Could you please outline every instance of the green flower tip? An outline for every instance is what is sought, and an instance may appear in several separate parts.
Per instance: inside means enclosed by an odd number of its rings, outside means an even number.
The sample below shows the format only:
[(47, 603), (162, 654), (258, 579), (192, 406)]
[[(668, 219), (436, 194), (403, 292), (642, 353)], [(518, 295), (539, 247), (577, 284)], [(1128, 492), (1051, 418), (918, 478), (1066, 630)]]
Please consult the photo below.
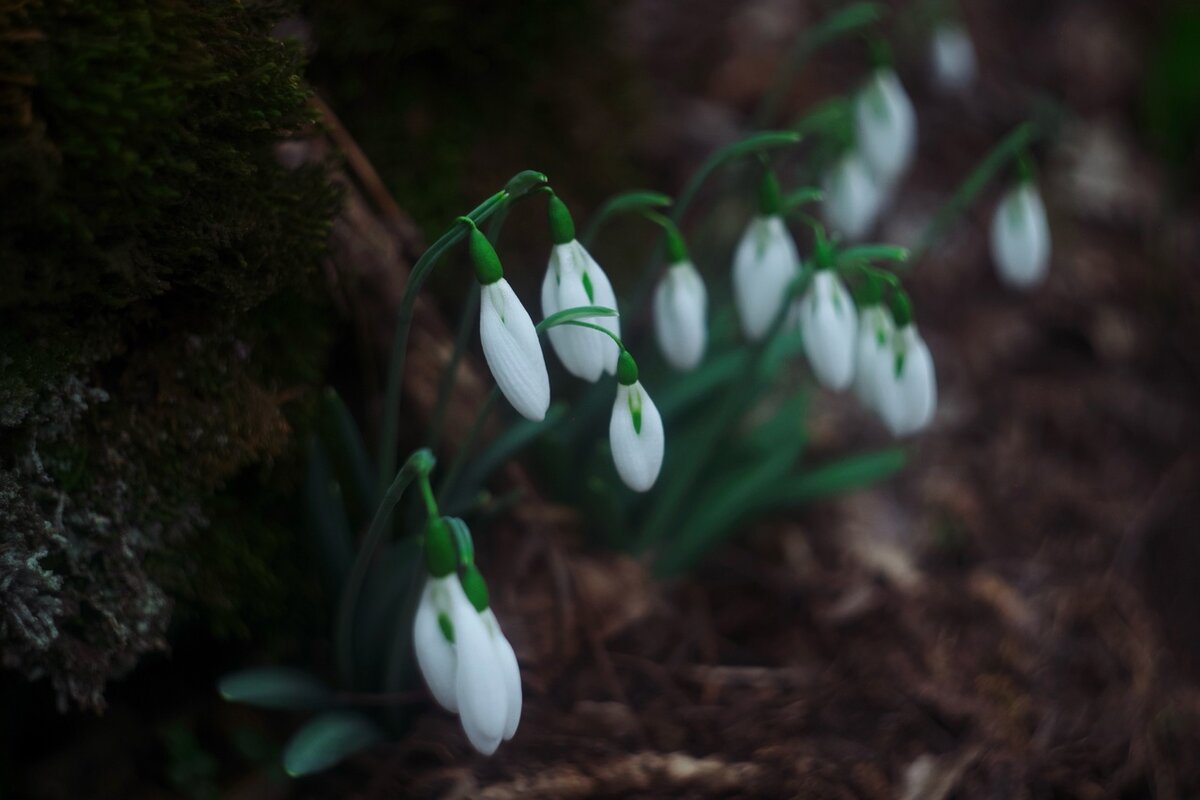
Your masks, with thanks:
[(835, 263), (835, 250), (834, 243), (829, 240), (821, 227), (814, 227), (814, 253), (813, 262), (816, 269), (830, 269), (834, 267)]
[(436, 464), (436, 459), (432, 452), (429, 448), (420, 448), (411, 455), (409, 459), (410, 462), (418, 473), (426, 475), (431, 474)]
[(489, 593), (485, 582), (481, 574), (475, 565), (471, 564), (465, 567), (460, 574), (460, 582), (468, 599), (476, 610), (481, 613), (489, 607)]
[(571, 215), (564, 202), (555, 194), (551, 192), (549, 197), (548, 208), (548, 218), (551, 237), (555, 245), (561, 245), (569, 243), (575, 239), (575, 227)]
[(684, 262), (688, 260), (688, 255), (686, 245), (680, 232), (676, 227), (672, 226), (666, 230), (666, 241), (669, 263), (674, 264)]
[(895, 324), (897, 328), (902, 328), (911, 323), (912, 315), (911, 303), (906, 293), (901, 290), (897, 290), (891, 295), (889, 304)]
[(760, 213), (764, 216), (779, 215), (782, 205), (780, 187), (777, 179), (772, 170), (766, 168), (758, 187), (758, 200)]
[(489, 285), (498, 281), (503, 277), (503, 270), (497, 253), (485, 235), (472, 225), (469, 235), (469, 250), (478, 281), (482, 285)]
[(869, 46), (870, 50), (869, 56), (872, 67), (876, 70), (886, 69), (891, 67), (893, 63), (891, 49), (887, 42), (879, 37), (871, 41)]
[(627, 386), (631, 386), (638, 381), (638, 368), (636, 362), (632, 356), (628, 351), (623, 349), (619, 356), (617, 366), (617, 377), (619, 384)]
[(436, 518), (429, 521), (426, 529), (425, 542), (425, 561), (427, 569), (430, 575), (436, 578), (443, 578), (454, 571), (457, 559), (448, 524), (443, 518)]

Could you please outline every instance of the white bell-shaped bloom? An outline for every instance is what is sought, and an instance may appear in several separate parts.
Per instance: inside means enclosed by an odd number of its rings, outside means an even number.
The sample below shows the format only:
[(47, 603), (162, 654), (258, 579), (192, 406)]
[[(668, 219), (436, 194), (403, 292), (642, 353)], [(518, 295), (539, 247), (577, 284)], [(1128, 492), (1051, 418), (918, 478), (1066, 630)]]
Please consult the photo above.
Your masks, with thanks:
[(549, 379), (539, 339), (531, 318), (506, 279), (501, 278), (495, 282), (481, 286), (480, 319), (480, 337), (486, 361), (500, 390), (519, 413), (530, 420), (539, 421), (544, 418), (550, 402)]
[(654, 296), (654, 327), (660, 350), (669, 364), (677, 370), (690, 370), (699, 364), (704, 355), (707, 339), (707, 292), (702, 278), (690, 261), (681, 261), (670, 266), (656, 288)]
[(878, 410), (889, 430), (896, 436), (908, 435), (924, 428), (932, 419), (936, 409), (937, 393), (935, 370), (930, 351), (914, 325), (910, 323), (896, 329), (892, 338), (892, 367), (883, 375), (877, 388)]
[(962, 92), (969, 88), (974, 81), (976, 73), (976, 59), (974, 47), (968, 33), (960, 24), (948, 22), (937, 25), (930, 42), (931, 69), (935, 85), (944, 92)]
[[(618, 309), (615, 294), (607, 275), (578, 240), (571, 240), (565, 244), (553, 245), (548, 268), (542, 287), (542, 307), (544, 318), (565, 309), (590, 305)], [(548, 333), (552, 346), (566, 369), (577, 377), (594, 382), (605, 372), (615, 373), (618, 349), (611, 338), (598, 331), (572, 325), (560, 325), (549, 329)], [(619, 336), (619, 317), (596, 317), (592, 322), (608, 329)]]
[(874, 226), (886, 195), (884, 189), (878, 184), (860, 155), (852, 151), (842, 158), (834, 168), (825, 175), (823, 182), (823, 199), (822, 206), (825, 218), (832, 229), (840, 233), (849, 241), (860, 241)]
[(1050, 233), (1045, 208), (1037, 189), (1031, 181), (1023, 181), (1007, 193), (996, 208), (991, 225), (991, 252), (1000, 277), (1008, 285), (1019, 288), (1028, 288), (1037, 284), (1046, 276), (1050, 255)]
[(800, 304), (799, 323), (804, 349), (816, 378), (825, 387), (837, 391), (848, 388), (854, 377), (856, 340), (858, 323), (856, 309), (850, 294), (841, 280), (832, 269), (817, 269), (810, 286)]
[(458, 584), (457, 575), (451, 574), (442, 578), (428, 577), (414, 618), (414, 651), (419, 668), (436, 701), (449, 712), (458, 713), (458, 705), (456, 693), (457, 657), (453, 641), (453, 625), (451, 617), (451, 583)]
[(612, 455), (616, 469), (623, 482), (635, 491), (644, 492), (652, 487), (661, 469), (664, 454), (665, 440), (661, 417), (654, 403), (640, 383), (636, 381), (630, 385), (618, 384), (609, 430)]
[(857, 339), (856, 343), (854, 388), (856, 397), (864, 407), (879, 412), (879, 389), (893, 365), (892, 350), (892, 340), (894, 325), (890, 312), (881, 304), (870, 304), (859, 309)]
[(912, 104), (894, 71), (888, 66), (876, 70), (867, 84), (855, 97), (855, 118), (858, 146), (878, 181), (885, 184), (893, 182), (908, 168), (914, 154), (916, 139), (916, 115)]
[(519, 724), (522, 709), (523, 697), (519, 666), (512, 646), (503, 634), (492, 610), (488, 608), (480, 614), (490, 636), (495, 654), (496, 665), (505, 683), (507, 704), (505, 725), (502, 738), (507, 741), (514, 736)]
[(800, 269), (800, 261), (795, 242), (779, 215), (756, 216), (750, 223), (735, 250), (733, 270), (733, 293), (743, 332), (748, 340), (757, 341), (765, 335), (784, 302), (788, 285)]

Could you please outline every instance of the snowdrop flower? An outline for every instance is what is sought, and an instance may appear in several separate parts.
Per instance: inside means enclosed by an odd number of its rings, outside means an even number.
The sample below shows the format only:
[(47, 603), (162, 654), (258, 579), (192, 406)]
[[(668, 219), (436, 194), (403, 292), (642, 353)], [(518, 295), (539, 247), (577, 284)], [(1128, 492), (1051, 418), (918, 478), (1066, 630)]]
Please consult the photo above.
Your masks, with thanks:
[(945, 22), (936, 27), (931, 39), (930, 48), (932, 72), (935, 85), (945, 92), (961, 92), (969, 88), (974, 81), (976, 73), (976, 58), (973, 44), (966, 30), (959, 23)]
[(703, 357), (707, 338), (706, 314), (707, 306), (707, 292), (702, 278), (688, 257), (681, 238), (676, 231), (667, 231), (668, 247), (671, 264), (656, 288), (654, 295), (654, 328), (660, 349), (667, 362), (676, 370), (687, 371), (697, 366)]
[(760, 214), (750, 222), (735, 251), (733, 269), (733, 294), (743, 332), (748, 340), (759, 341), (767, 332), (786, 299), (786, 289), (800, 268), (800, 260), (795, 243), (780, 214), (779, 188), (774, 176), (768, 172), (764, 177), (760, 190)]
[(467, 562), (460, 575), (454, 572), (455, 556), (446, 521), (440, 519), (430, 522), (426, 538), (426, 560), (429, 576), (414, 619), (414, 648), (419, 668), (437, 702), (452, 713), (458, 713), (468, 740), (482, 754), (491, 755), (502, 740), (511, 739), (518, 727), (523, 701), (519, 669), (513, 649), (503, 634), (489, 604), (486, 584), (475, 565)]
[(861, 156), (856, 152), (850, 152), (823, 179), (823, 205), (824, 215), (831, 228), (842, 234), (848, 241), (860, 241), (874, 225), (885, 198), (885, 191), (876, 182)]
[[(576, 240), (573, 221), (564, 203), (552, 193), (549, 199), (549, 223), (554, 244), (542, 288), (542, 309), (544, 318), (567, 308), (592, 305), (617, 309), (615, 293), (606, 274), (583, 246)], [(594, 383), (604, 372), (615, 373), (618, 351), (615, 342), (601, 332), (575, 326), (561, 325), (549, 329), (548, 334), (553, 348), (566, 369), (575, 376)], [(615, 317), (598, 317), (594, 322), (620, 336), (619, 318)]]
[(874, 297), (860, 306), (857, 337), (855, 351), (855, 368), (854, 389), (856, 397), (865, 408), (878, 412), (880, 408), (879, 397), (880, 387), (893, 366), (892, 337), (895, 329), (890, 312)]
[(911, 310), (906, 297), (897, 294), (892, 305), (895, 328), (892, 338), (890, 369), (881, 373), (877, 389), (878, 410), (885, 423), (894, 436), (904, 436), (921, 430), (931, 421), (936, 409), (937, 393), (934, 366), (930, 352), (911, 319)]
[(996, 208), (991, 225), (991, 253), (1000, 277), (1006, 284), (1018, 288), (1029, 288), (1041, 282), (1047, 271), (1050, 254), (1050, 234), (1045, 208), (1038, 192), (1032, 181), (1026, 178), (1007, 193)]
[(914, 108), (892, 67), (885, 66), (876, 69), (871, 78), (855, 99), (855, 118), (858, 146), (878, 181), (885, 184), (895, 181), (909, 165), (914, 153), (916, 138), (916, 118)]
[(643, 493), (652, 487), (660, 471), (664, 454), (665, 439), (661, 417), (655, 405), (638, 380), (638, 369), (629, 351), (621, 351), (617, 369), (618, 386), (609, 427), (610, 443), (615, 467), (623, 482), (633, 490)]
[(469, 248), (481, 288), (480, 317), (480, 338), (486, 361), (498, 386), (513, 407), (524, 417), (537, 422), (544, 418), (550, 402), (549, 380), (541, 347), (533, 322), (503, 274), (497, 254), (485, 236), (473, 225), (469, 234)]
[(827, 388), (838, 391), (848, 388), (854, 377), (856, 340), (858, 324), (857, 313), (851, 295), (832, 267), (828, 246), (819, 235), (816, 250), (817, 267), (810, 286), (799, 304), (799, 324), (805, 352), (817, 380)]

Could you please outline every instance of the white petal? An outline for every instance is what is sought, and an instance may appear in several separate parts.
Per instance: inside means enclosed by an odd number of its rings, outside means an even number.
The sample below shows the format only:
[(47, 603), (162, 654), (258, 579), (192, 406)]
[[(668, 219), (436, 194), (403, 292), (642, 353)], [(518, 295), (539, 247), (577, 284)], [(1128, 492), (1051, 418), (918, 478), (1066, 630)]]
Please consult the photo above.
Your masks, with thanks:
[(523, 699), (519, 666), (513, 648), (502, 632), (492, 610), (489, 608), (481, 615), (490, 633), (498, 667), (502, 674), (507, 691), (507, 714), (503, 740), (510, 740), (518, 728), (522, 709)]
[[(903, 355), (899, 362), (895, 360), (881, 391), (881, 415), (894, 436), (901, 436), (913, 433), (926, 427), (935, 413), (937, 396), (935, 370), (930, 352), (913, 324), (896, 331), (894, 338), (894, 356)], [(900, 363), (900, 369), (895, 368), (896, 363)]]
[[(590, 305), (602, 305), (588, 295), (583, 281), (587, 263), (586, 254), (573, 242), (563, 245), (556, 245), (552, 250), (549, 266), (542, 287), (542, 303), (544, 318), (564, 309)], [(606, 342), (615, 346), (604, 334), (578, 326), (560, 325), (549, 329), (548, 333), (553, 348), (566, 369), (577, 377), (594, 382), (603, 374), (607, 355)], [(601, 324), (602, 318), (597, 318), (594, 322)]]
[(848, 241), (860, 241), (874, 225), (886, 195), (884, 188), (878, 185), (860, 156), (850, 152), (823, 180), (824, 199), (822, 205), (826, 220), (833, 229), (841, 233)]
[(934, 83), (944, 91), (953, 92), (962, 91), (970, 87), (974, 80), (976, 72), (976, 60), (974, 48), (969, 36), (961, 25), (951, 23), (938, 26), (931, 39), (931, 58)]
[(654, 297), (654, 326), (659, 347), (668, 363), (677, 370), (690, 370), (699, 364), (703, 357), (707, 338), (706, 318), (707, 294), (702, 278), (691, 263), (683, 262), (669, 267), (657, 286)]
[(480, 335), (485, 358), (499, 388), (516, 410), (526, 418), (536, 421), (542, 420), (549, 406), (550, 396), (549, 380), (539, 339), (531, 318), (506, 280), (502, 279), (481, 288)]
[(734, 255), (733, 276), (734, 298), (745, 337), (753, 341), (759, 340), (765, 335), (784, 302), (787, 286), (800, 268), (800, 259), (794, 242), (780, 216), (757, 217), (751, 221), (738, 245)]
[(456, 678), (456, 693), (462, 726), (473, 746), (485, 756), (494, 752), (502, 738), (507, 722), (507, 690), (502, 672), (496, 660), (495, 650), (483, 619), (467, 598), (459, 582), (455, 580), (451, 584), (452, 620), (454, 625), (458, 666)]
[(856, 345), (854, 389), (859, 402), (868, 409), (879, 411), (879, 393), (891, 364), (891, 339), (894, 327), (890, 313), (882, 305), (873, 305), (860, 310)]
[(1010, 190), (1004, 197), (994, 212), (991, 229), (991, 246), (993, 259), (1000, 277), (1006, 284), (1019, 288), (1027, 288), (1038, 284), (1045, 276), (1049, 262), (1050, 250), (1050, 234), (1045, 208), (1038, 192), (1032, 183), (1026, 182)]
[(914, 109), (894, 70), (884, 67), (876, 71), (869, 83), (859, 92), (855, 100), (855, 115), (858, 144), (871, 169), (882, 182), (894, 181), (908, 166), (914, 153), (916, 137), (916, 118)]
[(455, 689), (457, 657), (453, 646), (444, 636), (438, 621), (438, 615), (449, 611), (449, 596), (446, 585), (449, 580), (458, 581), (453, 575), (446, 578), (428, 578), (415, 615), (413, 635), (416, 659), (422, 675), (436, 701), (449, 712), (457, 713), (458, 707)]
[(845, 286), (832, 270), (823, 269), (817, 271), (801, 305), (800, 324), (804, 348), (814, 373), (820, 383), (827, 388), (838, 391), (848, 388), (854, 377), (855, 355), (858, 322), (855, 306)]
[[(610, 443), (615, 466), (623, 482), (636, 491), (643, 492), (652, 487), (660, 471), (663, 459), (665, 442), (662, 421), (656, 406), (638, 381), (631, 386), (618, 385), (610, 423)], [(640, 426), (635, 426), (633, 408), (640, 408)]]
[[(577, 241), (570, 243), (575, 246), (585, 264), (585, 271), (593, 288), (593, 305), (619, 310), (616, 296), (608, 276), (585, 248)], [(619, 352), (616, 342), (609, 337), (594, 331), (585, 331), (602, 340), (604, 370), (610, 374), (615, 374)], [(607, 329), (620, 338), (620, 319), (617, 315), (608, 317), (598, 317), (591, 321)]]

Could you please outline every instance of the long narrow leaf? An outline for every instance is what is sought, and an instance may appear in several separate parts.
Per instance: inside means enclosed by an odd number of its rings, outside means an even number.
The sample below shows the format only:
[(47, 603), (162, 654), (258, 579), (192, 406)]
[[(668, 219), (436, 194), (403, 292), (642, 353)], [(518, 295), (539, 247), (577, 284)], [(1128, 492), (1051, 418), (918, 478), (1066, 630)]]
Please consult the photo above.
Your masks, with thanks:
[(328, 707), (334, 703), (334, 696), (328, 687), (313, 675), (298, 669), (279, 667), (264, 667), (247, 669), (228, 674), (221, 678), (218, 684), (218, 692), (226, 701), (243, 703), (264, 708), (299, 710), (314, 710)]
[(378, 501), (372, 477), (373, 466), (356, 422), (343, 401), (334, 389), (328, 387), (322, 394), (320, 424), (320, 434), (336, 478), (346, 500), (346, 509), (349, 513), (351, 526), (356, 529), (365, 524)]
[(353, 560), (354, 545), (352, 532), (340, 486), (334, 477), (323, 445), (313, 436), (308, 449), (307, 471), (304, 491), (307, 526), (311, 533), (324, 578), (325, 588), (336, 596)]
[(287, 744), (283, 758), (285, 770), (291, 777), (298, 777), (322, 771), (383, 739), (382, 731), (367, 716), (352, 712), (329, 712), (316, 717), (297, 732)]
[(708, 177), (723, 165), (741, 158), (758, 154), (773, 149), (796, 145), (803, 136), (795, 131), (767, 131), (752, 135), (721, 148), (708, 157), (692, 175), (677, 199), (670, 216), (675, 223), (679, 224)]
[(817, 498), (848, 491), (876, 482), (898, 471), (907, 460), (904, 448), (896, 447), (848, 457), (803, 473), (774, 486), (759, 499), (761, 505), (779, 507), (790, 506)]
[(618, 312), (614, 309), (602, 306), (591, 305), (575, 307), (561, 310), (553, 314), (536, 324), (535, 328), (537, 332), (541, 333), (551, 328), (561, 325), (569, 324), (593, 318), (619, 316)]
[(602, 204), (592, 217), (579, 239), (584, 245), (590, 248), (604, 225), (614, 217), (621, 214), (639, 213), (648, 209), (667, 207), (673, 202), (669, 196), (659, 192), (644, 190), (632, 190), (615, 195)]

